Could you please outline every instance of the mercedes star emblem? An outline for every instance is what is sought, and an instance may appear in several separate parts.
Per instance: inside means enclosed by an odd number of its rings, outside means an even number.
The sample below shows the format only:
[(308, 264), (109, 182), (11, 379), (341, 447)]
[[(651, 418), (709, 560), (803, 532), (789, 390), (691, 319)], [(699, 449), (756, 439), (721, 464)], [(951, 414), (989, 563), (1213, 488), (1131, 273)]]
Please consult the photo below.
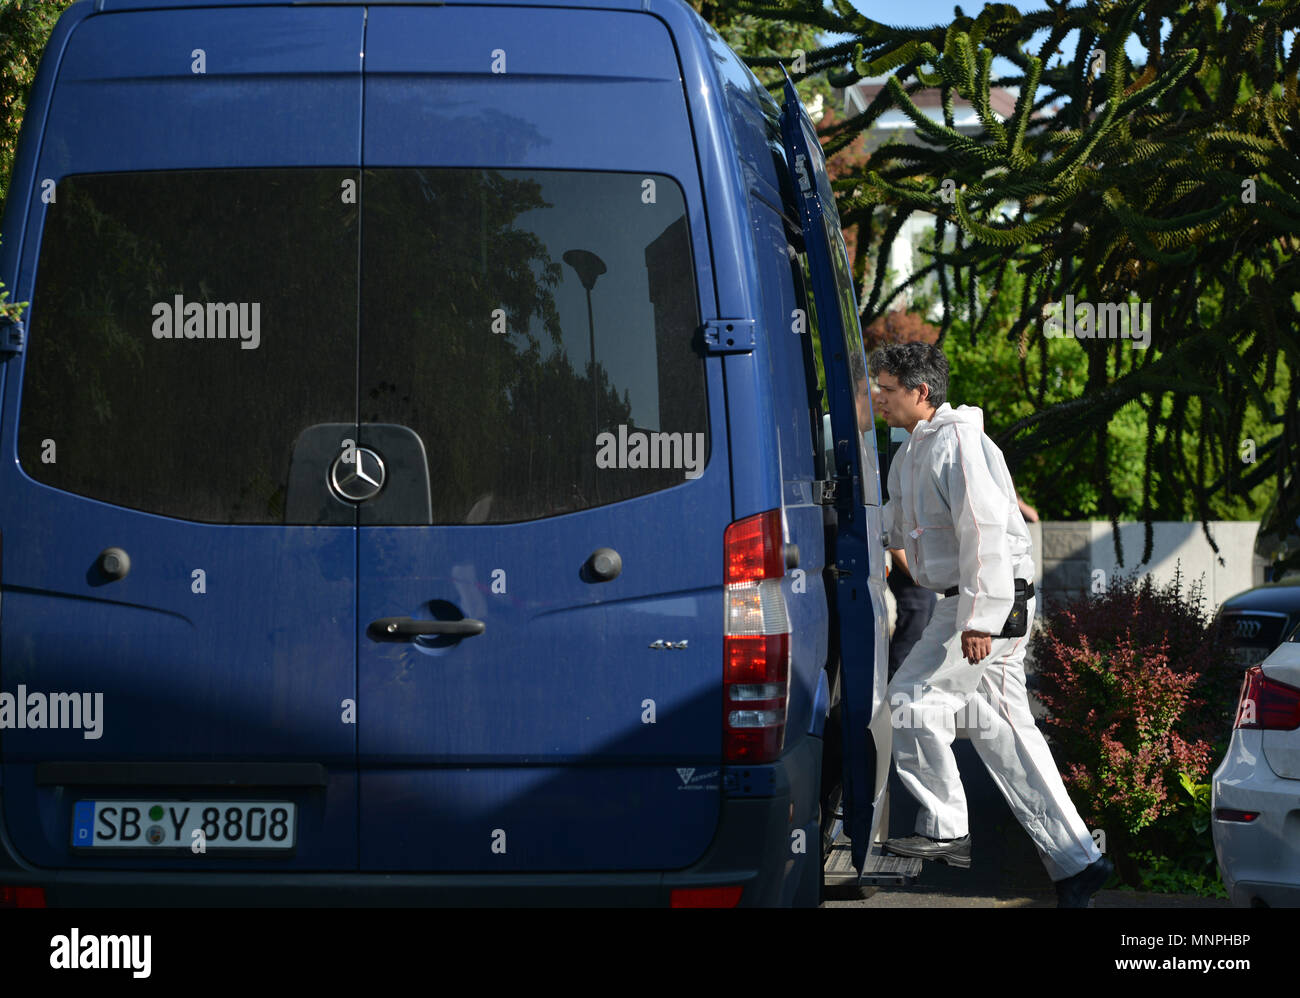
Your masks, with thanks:
[(385, 480), (385, 466), (378, 454), (364, 447), (357, 447), (354, 452), (356, 461), (345, 461), (342, 453), (334, 462), (330, 471), (330, 485), (337, 496), (350, 502), (360, 503), (371, 499), (382, 490)]

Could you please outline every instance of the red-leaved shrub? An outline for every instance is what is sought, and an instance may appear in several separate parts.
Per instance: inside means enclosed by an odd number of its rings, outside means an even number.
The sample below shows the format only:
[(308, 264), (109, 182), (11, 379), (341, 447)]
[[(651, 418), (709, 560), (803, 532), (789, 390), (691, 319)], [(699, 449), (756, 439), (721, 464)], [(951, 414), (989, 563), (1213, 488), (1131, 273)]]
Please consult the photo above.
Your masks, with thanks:
[(1158, 588), (1150, 577), (1122, 576), (1112, 580), (1106, 592), (1078, 598), (1054, 609), (1044, 627), (1030, 641), (1038, 678), (1037, 696), (1050, 713), (1044, 723), (1053, 742), (1053, 752), (1072, 797), (1089, 826), (1104, 828), (1122, 878), (1138, 887), (1141, 877), (1125, 857), (1139, 851), (1160, 851), (1185, 838), (1185, 829), (1168, 819), (1186, 809), (1188, 796), (1181, 786), (1181, 773), (1199, 782), (1226, 745), (1241, 678), (1241, 669), (1231, 663), (1225, 630), (1211, 620), (1204, 607), (1203, 587), (1198, 583), (1184, 596), (1180, 572), (1170, 584)]

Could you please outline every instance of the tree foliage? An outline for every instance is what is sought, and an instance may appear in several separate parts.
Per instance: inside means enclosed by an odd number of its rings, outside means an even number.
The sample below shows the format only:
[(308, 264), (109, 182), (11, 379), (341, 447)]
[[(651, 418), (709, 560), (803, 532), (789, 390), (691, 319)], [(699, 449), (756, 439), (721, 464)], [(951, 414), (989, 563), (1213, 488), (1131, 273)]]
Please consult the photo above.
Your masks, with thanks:
[(26, 103), (40, 58), (55, 23), (73, 0), (0, 0), (0, 211), (6, 201), (18, 135), (26, 110)]
[[(987, 430), (994, 437), (1043, 408), (1070, 402), (1087, 390), (1088, 358), (1082, 342), (1068, 338), (1047, 338), (1043, 349), (1021, 351), (1018, 341), (1005, 336), (1016, 320), (1025, 277), (1009, 269), (999, 287), (987, 290), (991, 315), (978, 342), (970, 337), (974, 323), (963, 314), (953, 320), (944, 346), (951, 370), (949, 398), (982, 406)], [(1082, 454), (1073, 440), (1065, 440), (1022, 457), (1014, 473), (1018, 492), (1047, 519), (1071, 520), (1105, 517), (1101, 484), (1088, 472), (1090, 455)], [(1122, 407), (1107, 424), (1109, 464), (1107, 479), (1121, 520), (1137, 520), (1143, 518), (1147, 413), (1140, 404)], [(1223, 488), (1208, 496), (1211, 520), (1245, 520), (1257, 515), (1276, 495), (1275, 481), (1271, 477), (1240, 493)], [(1193, 495), (1174, 482), (1172, 488), (1157, 488), (1150, 516), (1158, 520), (1196, 520), (1199, 514)], [(1275, 431), (1252, 402), (1243, 421), (1243, 434), (1253, 440), (1267, 440)], [(1265, 393), (1274, 412), (1285, 404), (1288, 377), (1285, 358), (1281, 358), (1279, 383)], [(1135, 351), (1121, 351), (1108, 357), (1108, 378), (1116, 378), (1116, 362), (1132, 362)], [(1190, 432), (1180, 439), (1188, 464), (1196, 461), (1196, 438)], [(1195, 428), (1201, 418), (1202, 400), (1198, 397), (1188, 400), (1188, 423)], [(915, 310), (934, 312), (934, 295), (923, 291), (915, 295)], [(1169, 395), (1161, 400), (1165, 417), (1171, 412), (1174, 400)], [(1157, 441), (1164, 442), (1169, 429), (1163, 421), (1157, 428)], [(1151, 472), (1158, 487), (1163, 472)]]
[[(748, 13), (740, 0), (686, 0), (706, 22), (708, 22), (753, 71), (758, 79), (769, 88), (778, 88), (785, 80), (780, 66), (793, 67), (799, 53), (806, 54), (811, 65), (811, 54), (824, 52), (820, 40), (821, 30), (813, 25)], [(824, 73), (812, 70), (802, 74), (795, 69), (790, 75), (800, 77), (799, 93), (805, 104), (813, 105), (817, 96), (828, 103), (833, 93)]]
[[(0, 0), (0, 215), (2, 215), (8, 192), (18, 135), (25, 114), (27, 97), (34, 79), (39, 59), (53, 27), (59, 16), (73, 0)], [(15, 319), (21, 314), (21, 303), (10, 302), (4, 284), (0, 282), (0, 320)]]
[[(918, 211), (934, 216), (936, 250), (910, 283), (934, 279), (942, 302), (941, 338), (965, 319), (973, 342), (990, 335), (999, 306), (989, 293), (1011, 272), (1023, 278), (1011, 323), (1001, 334), (1022, 356), (1037, 351), (1041, 380), (1028, 394), (1035, 410), (1005, 429), (999, 440), (1012, 465), (1067, 444), (1077, 455), (1073, 471), (1096, 481), (1101, 513), (1117, 519), (1124, 507), (1112, 481), (1117, 462), (1108, 428), (1123, 414), (1138, 412), (1142, 425), (1140, 512), (1147, 521), (1186, 498), (1198, 519), (1209, 520), (1215, 495), (1244, 497), (1264, 481), (1300, 480), (1300, 338), (1293, 327), (1300, 287), (1297, 260), (1300, 104), (1298, 90), (1300, 6), (1278, 0), (1100, 0), (1081, 5), (1049, 0), (1047, 10), (1024, 14), (1007, 4), (988, 4), (973, 18), (957, 6), (951, 24), (907, 29), (871, 21), (845, 0), (795, 0), (783, 5), (740, 0), (743, 12), (852, 36), (852, 40), (808, 56), (809, 72), (828, 71), (835, 85), (891, 74), (865, 112), (823, 131), (828, 153), (852, 141), (892, 108), (915, 122), (918, 143), (890, 142), (875, 151), (867, 167), (836, 182), (842, 221), (885, 259), (904, 222)], [(1096, 304), (1137, 301), (1152, 306), (1151, 345), (1142, 351), (1125, 339), (1078, 338), (1083, 383), (1076, 397), (1049, 402), (1045, 388), (1051, 343), (1043, 327), (1047, 308), (1068, 298)], [(864, 324), (886, 311), (902, 288), (888, 289), (878, 267), (859, 287)], [(943, 120), (932, 120), (913, 99), (926, 86), (942, 94)], [(981, 124), (972, 132), (954, 125), (954, 97), (970, 102)], [(999, 86), (1016, 93), (1015, 109), (1005, 119), (994, 112), (989, 95)], [(1267, 439), (1247, 433), (1253, 406)], [(1009, 75), (993, 75), (995, 57), (1016, 67)], [(1125, 52), (1132, 40), (1146, 53), (1134, 64)]]

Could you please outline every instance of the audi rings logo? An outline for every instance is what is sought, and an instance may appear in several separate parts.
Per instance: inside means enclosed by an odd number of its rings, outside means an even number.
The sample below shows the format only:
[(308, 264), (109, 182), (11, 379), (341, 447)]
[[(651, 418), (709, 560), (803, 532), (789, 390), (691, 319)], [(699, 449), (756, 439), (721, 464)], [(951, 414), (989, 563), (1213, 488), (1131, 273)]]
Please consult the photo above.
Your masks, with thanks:
[(1247, 640), (1252, 639), (1258, 636), (1262, 628), (1261, 622), (1257, 620), (1245, 619), (1241, 619), (1236, 622), (1234, 634), (1236, 638)]
[(345, 461), (344, 457), (349, 455), (340, 455), (334, 462), (330, 470), (330, 485), (335, 494), (347, 501), (355, 503), (364, 502), (374, 497), (382, 490), (386, 475), (385, 465), (379, 455), (363, 446), (354, 450), (355, 461)]

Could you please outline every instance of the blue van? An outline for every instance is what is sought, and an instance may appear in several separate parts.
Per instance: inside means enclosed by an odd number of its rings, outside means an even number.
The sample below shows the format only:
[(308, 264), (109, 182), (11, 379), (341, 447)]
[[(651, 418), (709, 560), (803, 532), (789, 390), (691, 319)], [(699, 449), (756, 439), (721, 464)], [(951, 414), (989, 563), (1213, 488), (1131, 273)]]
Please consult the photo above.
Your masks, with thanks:
[(850, 881), (867, 882), (883, 865), (889, 739), (879, 481), (863, 349), (845, 250), (816, 133), (791, 86), (780, 106), (709, 27), (680, 0), (375, 4), (189, 0), (83, 0), (66, 11), (48, 44), (28, 108), (4, 222), (0, 278), (29, 310), (2, 332), (0, 472), (0, 889), (47, 905), (306, 903), (462, 904), (817, 905), (842, 813)]

